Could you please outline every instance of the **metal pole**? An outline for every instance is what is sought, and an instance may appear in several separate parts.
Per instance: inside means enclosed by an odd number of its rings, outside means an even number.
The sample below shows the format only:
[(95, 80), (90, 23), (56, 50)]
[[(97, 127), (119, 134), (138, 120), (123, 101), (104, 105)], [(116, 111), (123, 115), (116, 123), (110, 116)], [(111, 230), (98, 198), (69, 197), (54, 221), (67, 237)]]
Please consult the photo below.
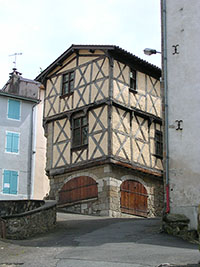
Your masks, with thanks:
[(165, 169), (166, 189), (166, 213), (170, 213), (170, 205), (169, 186), (169, 145), (168, 126), (168, 94), (167, 65), (167, 34), (166, 15), (166, 0), (161, 0), (162, 2), (162, 31), (163, 53), (163, 69), (164, 89), (164, 104), (165, 130)]

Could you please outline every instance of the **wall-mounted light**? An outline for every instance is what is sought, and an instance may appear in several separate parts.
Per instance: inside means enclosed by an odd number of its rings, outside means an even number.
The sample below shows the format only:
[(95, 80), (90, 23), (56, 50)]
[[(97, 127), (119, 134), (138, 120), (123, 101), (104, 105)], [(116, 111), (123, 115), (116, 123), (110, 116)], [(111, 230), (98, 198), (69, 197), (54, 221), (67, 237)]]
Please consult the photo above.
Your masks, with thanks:
[(153, 54), (157, 54), (157, 53), (161, 54), (162, 53), (154, 49), (148, 48), (146, 48), (142, 51), (144, 51), (144, 54), (149, 56)]

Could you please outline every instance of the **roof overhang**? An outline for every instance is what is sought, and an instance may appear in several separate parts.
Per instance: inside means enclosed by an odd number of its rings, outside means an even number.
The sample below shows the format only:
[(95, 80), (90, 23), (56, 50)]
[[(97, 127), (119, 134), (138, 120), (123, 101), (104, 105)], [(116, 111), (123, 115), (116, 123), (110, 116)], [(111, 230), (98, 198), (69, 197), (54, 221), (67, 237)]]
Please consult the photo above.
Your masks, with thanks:
[(17, 99), (31, 102), (35, 103), (39, 103), (40, 101), (39, 99), (29, 98), (31, 97), (26, 97), (10, 93), (0, 90), (0, 96), (9, 97), (9, 98), (13, 98)]
[(56, 67), (61, 65), (63, 61), (75, 52), (82, 49), (85, 50), (100, 50), (107, 51), (112, 57), (129, 65), (140, 71), (152, 76), (153, 77), (157, 79), (161, 78), (161, 69), (158, 67), (144, 60), (143, 60), (129, 52), (117, 46), (111, 45), (75, 45), (73, 44), (62, 54), (52, 63), (43, 71), (35, 78), (35, 80), (41, 82), (42, 84), (50, 72), (54, 70)]

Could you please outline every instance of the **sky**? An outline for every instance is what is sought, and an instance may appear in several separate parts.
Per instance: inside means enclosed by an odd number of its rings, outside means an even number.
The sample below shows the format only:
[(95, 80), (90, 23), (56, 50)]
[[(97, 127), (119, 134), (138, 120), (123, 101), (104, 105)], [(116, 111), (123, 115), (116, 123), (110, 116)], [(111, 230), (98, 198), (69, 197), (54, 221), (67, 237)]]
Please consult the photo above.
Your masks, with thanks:
[(10, 55), (17, 53), (23, 53), (16, 57), (16, 66), (18, 71), (21, 72), (24, 78), (33, 79), (73, 44), (98, 45), (116, 45), (145, 60), (160, 67), (161, 63), (160, 54), (150, 56), (146, 56), (143, 52), (144, 48), (151, 48), (161, 51), (160, 20), (160, 0), (0, 0), (0, 34), (1, 38), (0, 47), (0, 88), (2, 88), (9, 78), (9, 74), (14, 66), (15, 57)]

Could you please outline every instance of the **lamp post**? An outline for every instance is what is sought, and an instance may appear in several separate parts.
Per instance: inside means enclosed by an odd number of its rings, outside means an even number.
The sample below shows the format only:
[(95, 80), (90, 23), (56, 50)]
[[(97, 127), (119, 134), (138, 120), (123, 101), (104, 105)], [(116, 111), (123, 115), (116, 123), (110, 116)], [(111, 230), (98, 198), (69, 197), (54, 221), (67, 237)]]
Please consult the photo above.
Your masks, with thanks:
[[(164, 87), (164, 114), (165, 122), (164, 120), (165, 138), (165, 164), (165, 176), (166, 182), (165, 180), (166, 186), (166, 211), (164, 212), (169, 213), (170, 211), (170, 205), (169, 186), (169, 149), (168, 130), (168, 90), (167, 71), (167, 64), (166, 45), (166, 35), (164, 38), (163, 61), (162, 78), (162, 79)], [(154, 49), (148, 48), (146, 48), (143, 50), (144, 54), (149, 56), (153, 54), (158, 54), (156, 53), (162, 54), (162, 52), (160, 52)], [(166, 27), (164, 27), (163, 34), (167, 35), (166, 34)], [(164, 14), (163, 19), (166, 20), (166, 14)], [(166, 21), (165, 22), (164, 20), (163, 25), (166, 25)], [(166, 6), (165, 9), (166, 11)]]
[(157, 54), (157, 53), (161, 54), (162, 53), (154, 49), (148, 48), (146, 48), (142, 51), (144, 51), (144, 54), (149, 56), (153, 54)]

